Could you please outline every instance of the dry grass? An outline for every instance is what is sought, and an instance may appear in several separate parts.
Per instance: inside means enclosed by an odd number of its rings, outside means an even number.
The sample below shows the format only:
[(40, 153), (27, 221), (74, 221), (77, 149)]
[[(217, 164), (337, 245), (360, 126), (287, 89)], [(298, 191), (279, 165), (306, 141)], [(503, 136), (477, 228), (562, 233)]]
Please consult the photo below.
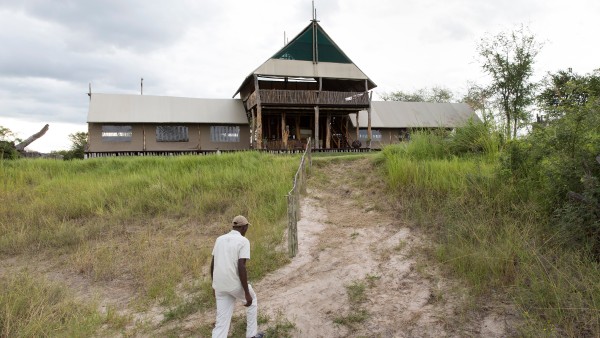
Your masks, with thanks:
[[(112, 158), (81, 161), (25, 160), (0, 162), (0, 276), (12, 274), (24, 265), (31, 266), (31, 278), (42, 280), (48, 275), (56, 279), (56, 284), (76, 296), (74, 303), (93, 310), (89, 312), (80, 312), (91, 333), (104, 322), (117, 331), (125, 326), (130, 334), (139, 334), (154, 329), (166, 315), (174, 320), (212, 307), (212, 294), (209, 281), (210, 254), (216, 237), (228, 231), (230, 219), (237, 214), (246, 214), (253, 224), (248, 236), (252, 244), (252, 260), (249, 265), (249, 277), (254, 280), (277, 268), (287, 261), (287, 253), (281, 250), (286, 221), (286, 196), (299, 161), (298, 156), (278, 157), (257, 153), (237, 153), (218, 156), (163, 158)], [(19, 336), (28, 330), (19, 321), (26, 317), (11, 316), (9, 321), (11, 336)], [(9, 294), (18, 296), (18, 284), (7, 283), (4, 289)], [(94, 299), (99, 291), (102, 305), (108, 309), (100, 314), (94, 310), (101, 305), (88, 300)], [(50, 306), (42, 305), (40, 317), (49, 316)], [(159, 309), (155, 318), (143, 314), (152, 308)], [(67, 321), (65, 330), (70, 330), (69, 325), (80, 325), (75, 321)], [(138, 314), (147, 319), (141, 321), (135, 319)]]

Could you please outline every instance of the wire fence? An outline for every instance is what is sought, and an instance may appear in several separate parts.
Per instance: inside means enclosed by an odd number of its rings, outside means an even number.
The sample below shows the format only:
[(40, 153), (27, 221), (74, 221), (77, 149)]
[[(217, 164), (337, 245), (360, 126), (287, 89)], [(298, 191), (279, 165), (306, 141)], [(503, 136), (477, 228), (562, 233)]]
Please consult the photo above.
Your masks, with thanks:
[(297, 224), (300, 219), (300, 200), (301, 194), (306, 192), (306, 180), (311, 169), (312, 165), (312, 161), (311, 142), (309, 138), (298, 169), (294, 177), (294, 182), (293, 187), (287, 195), (288, 207), (288, 252), (290, 257), (295, 257), (298, 250), (298, 231)]

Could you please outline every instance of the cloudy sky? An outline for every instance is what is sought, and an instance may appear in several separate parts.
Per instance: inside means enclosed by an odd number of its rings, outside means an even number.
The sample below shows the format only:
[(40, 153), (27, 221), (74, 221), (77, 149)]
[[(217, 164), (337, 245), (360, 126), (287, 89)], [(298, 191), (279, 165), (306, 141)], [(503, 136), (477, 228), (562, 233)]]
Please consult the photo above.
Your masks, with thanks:
[[(88, 83), (92, 85), (92, 92), (113, 93), (140, 93), (140, 78), (144, 77), (144, 94), (152, 95), (209, 98), (230, 98), (245, 77), (283, 46), (284, 31), (290, 40), (307, 25), (311, 17), (311, 0), (174, 0), (168, 1), (126, 0), (0, 0), (0, 124), (25, 138), (50, 123), (50, 131), (28, 148), (44, 152), (69, 148), (69, 133), (87, 131)], [(514, 29), (523, 23), (544, 46), (535, 63), (536, 79), (547, 73), (570, 67), (577, 73), (587, 73), (600, 67), (600, 48), (597, 40), (600, 29), (600, 1), (595, 0), (316, 0), (317, 15), (322, 26), (347, 55), (378, 85), (375, 94), (397, 90), (411, 91), (422, 87), (444, 86), (461, 96), (469, 82), (486, 83), (487, 78), (481, 71), (476, 56), (476, 44), (483, 36)]]

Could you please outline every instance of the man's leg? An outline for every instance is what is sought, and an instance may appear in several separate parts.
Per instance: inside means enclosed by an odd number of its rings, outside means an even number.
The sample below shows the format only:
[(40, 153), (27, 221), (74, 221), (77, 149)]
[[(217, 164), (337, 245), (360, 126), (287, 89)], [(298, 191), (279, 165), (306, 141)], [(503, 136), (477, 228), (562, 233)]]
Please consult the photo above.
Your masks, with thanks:
[(216, 292), (216, 305), (217, 309), (216, 318), (216, 322), (215, 327), (212, 332), (212, 338), (227, 338), (228, 333), (233, 312), (235, 304), (235, 298), (228, 293), (222, 292)]
[[(251, 296), (253, 300), (251, 306), (246, 308), (246, 318), (247, 322), (246, 337), (253, 337), (257, 334), (258, 330), (257, 321), (258, 303), (256, 295), (253, 289), (250, 284), (248, 285)], [(233, 293), (237, 299), (241, 300), (245, 305), (245, 295), (243, 290), (241, 287)]]

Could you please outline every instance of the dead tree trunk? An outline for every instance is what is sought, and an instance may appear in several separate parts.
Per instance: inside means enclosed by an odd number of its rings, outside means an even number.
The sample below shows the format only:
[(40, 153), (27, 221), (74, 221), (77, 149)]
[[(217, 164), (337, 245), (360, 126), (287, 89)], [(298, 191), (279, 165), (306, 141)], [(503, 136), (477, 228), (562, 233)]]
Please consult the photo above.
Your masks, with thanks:
[(36, 140), (43, 136), (47, 131), (49, 129), (49, 125), (47, 123), (40, 131), (34, 134), (22, 142), (18, 144), (15, 147), (18, 152), (23, 153), (25, 148), (26, 147)]

